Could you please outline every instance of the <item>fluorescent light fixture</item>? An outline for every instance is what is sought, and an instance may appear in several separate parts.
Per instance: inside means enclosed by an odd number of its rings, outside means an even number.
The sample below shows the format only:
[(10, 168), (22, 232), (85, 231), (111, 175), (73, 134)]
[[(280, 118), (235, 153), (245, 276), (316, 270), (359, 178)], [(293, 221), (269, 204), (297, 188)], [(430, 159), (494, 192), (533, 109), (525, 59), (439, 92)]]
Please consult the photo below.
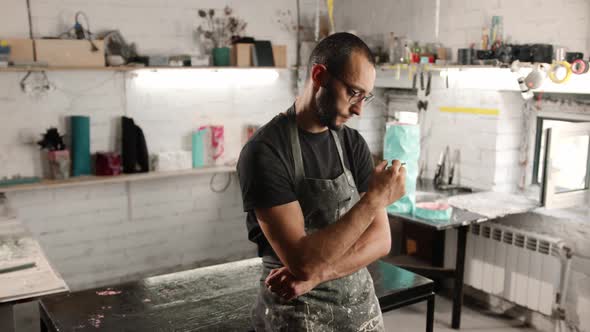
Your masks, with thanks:
[(200, 68), (178, 69), (170, 68), (172, 69), (142, 70), (138, 70), (135, 75), (134, 82), (138, 87), (152, 89), (182, 89), (203, 88), (208, 89), (215, 88), (238, 87), (263, 86), (272, 84), (278, 79), (279, 75), (277, 69), (267, 68), (237, 69), (232, 68), (224, 69)]

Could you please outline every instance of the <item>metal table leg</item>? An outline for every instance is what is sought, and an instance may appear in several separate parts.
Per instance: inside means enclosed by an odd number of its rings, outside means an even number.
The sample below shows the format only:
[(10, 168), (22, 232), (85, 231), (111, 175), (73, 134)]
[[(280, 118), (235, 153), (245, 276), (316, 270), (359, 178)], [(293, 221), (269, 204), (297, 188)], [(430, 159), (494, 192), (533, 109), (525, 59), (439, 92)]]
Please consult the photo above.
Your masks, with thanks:
[(463, 303), (463, 291), (464, 273), (465, 257), (466, 245), (468, 226), (462, 226), (458, 228), (457, 252), (456, 257), (456, 264), (454, 282), (453, 308), (452, 315), (452, 329), (460, 329), (461, 317), (461, 311)]
[(435, 295), (433, 294), (427, 301), (427, 317), (426, 328), (426, 332), (433, 332), (434, 316)]
[(9, 303), (7, 305), (6, 303), (2, 304), (0, 302), (0, 326), (2, 327), (2, 331), (5, 332), (15, 332), (16, 329), (15, 326), (14, 314), (13, 305)]

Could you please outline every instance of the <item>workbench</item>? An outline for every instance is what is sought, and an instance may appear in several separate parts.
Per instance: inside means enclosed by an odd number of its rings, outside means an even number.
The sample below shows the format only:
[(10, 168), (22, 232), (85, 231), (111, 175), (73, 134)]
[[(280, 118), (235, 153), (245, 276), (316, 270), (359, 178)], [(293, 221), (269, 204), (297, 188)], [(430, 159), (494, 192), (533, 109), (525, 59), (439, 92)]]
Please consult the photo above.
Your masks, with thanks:
[[(40, 303), (40, 310), (44, 329), (50, 331), (251, 331), (251, 310), (258, 292), (262, 269), (262, 264), (259, 257), (225, 264), (178, 272), (114, 286), (88, 290), (43, 299)], [(434, 310), (434, 284), (431, 280), (382, 261), (378, 261), (369, 266), (382, 311), (387, 311), (422, 301), (427, 301), (426, 331), (432, 331)]]
[(15, 304), (37, 300), (44, 296), (63, 293), (68, 291), (68, 287), (57, 271), (50, 264), (40, 246), (23, 224), (17, 218), (0, 216), (0, 331), (5, 332), (15, 332), (14, 309)]

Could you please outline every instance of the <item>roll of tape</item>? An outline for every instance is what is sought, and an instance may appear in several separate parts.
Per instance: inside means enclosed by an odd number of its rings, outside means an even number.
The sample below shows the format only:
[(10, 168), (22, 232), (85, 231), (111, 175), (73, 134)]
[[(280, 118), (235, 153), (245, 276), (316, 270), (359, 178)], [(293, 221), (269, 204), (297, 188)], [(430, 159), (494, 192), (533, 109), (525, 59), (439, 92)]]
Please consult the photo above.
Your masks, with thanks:
[[(572, 69), (570, 64), (568, 62), (564, 61), (559, 61), (561, 62), (557, 62), (553, 63), (549, 71), (549, 77), (551, 81), (557, 84), (561, 84), (567, 82), (570, 78), (572, 73)], [(561, 78), (557, 77), (556, 72), (561, 68), (565, 68), (566, 72), (566, 74)]]
[(578, 74), (578, 75), (587, 73), (589, 70), (589, 66), (590, 68), (588, 61), (581, 59), (577, 59), (572, 63), (571, 68), (571, 69), (574, 74)]

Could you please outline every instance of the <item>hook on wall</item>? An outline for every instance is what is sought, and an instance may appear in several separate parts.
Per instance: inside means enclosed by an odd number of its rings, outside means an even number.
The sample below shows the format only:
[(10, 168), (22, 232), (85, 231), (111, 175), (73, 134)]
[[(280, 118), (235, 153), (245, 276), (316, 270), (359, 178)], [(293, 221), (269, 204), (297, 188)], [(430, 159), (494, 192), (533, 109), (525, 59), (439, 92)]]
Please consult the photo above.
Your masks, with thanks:
[(38, 72), (42, 75), (41, 80), (36, 80), (31, 82), (31, 76), (35, 71), (28, 71), (25, 75), (21, 80), (19, 84), (23, 93), (30, 93), (41, 94), (51, 90), (52, 86), (45, 71)]

